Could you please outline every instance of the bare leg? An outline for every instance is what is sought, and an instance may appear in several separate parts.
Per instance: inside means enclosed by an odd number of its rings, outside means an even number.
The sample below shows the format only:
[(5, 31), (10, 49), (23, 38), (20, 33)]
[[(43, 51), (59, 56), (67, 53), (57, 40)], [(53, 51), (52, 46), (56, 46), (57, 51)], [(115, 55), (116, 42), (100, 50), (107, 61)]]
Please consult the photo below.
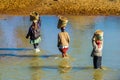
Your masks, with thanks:
[(37, 47), (37, 45), (35, 44), (33, 44), (35, 50)]

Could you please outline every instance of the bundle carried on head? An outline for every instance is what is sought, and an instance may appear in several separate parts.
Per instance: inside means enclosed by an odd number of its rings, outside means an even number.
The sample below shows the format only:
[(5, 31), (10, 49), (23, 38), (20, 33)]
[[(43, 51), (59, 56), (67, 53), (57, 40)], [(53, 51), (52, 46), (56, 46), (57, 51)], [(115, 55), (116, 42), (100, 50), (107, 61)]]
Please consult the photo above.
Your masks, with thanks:
[(33, 12), (30, 13), (30, 21), (36, 22), (39, 21), (39, 14), (38, 13), (33, 11)]
[(59, 19), (57, 27), (59, 29), (63, 27), (67, 27), (66, 26), (68, 22), (68, 19), (66, 17), (60, 16), (59, 15)]
[(103, 38), (104, 32), (101, 30), (96, 30), (94, 34), (95, 36), (95, 40), (103, 40)]

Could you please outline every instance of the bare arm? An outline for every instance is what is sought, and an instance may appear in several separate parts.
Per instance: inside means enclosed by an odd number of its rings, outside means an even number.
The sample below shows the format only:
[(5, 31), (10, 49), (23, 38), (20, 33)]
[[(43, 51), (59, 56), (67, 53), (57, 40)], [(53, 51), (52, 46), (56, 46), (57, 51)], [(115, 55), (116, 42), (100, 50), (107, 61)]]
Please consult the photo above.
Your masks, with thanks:
[(70, 43), (70, 37), (68, 33), (68, 43)]
[(29, 38), (30, 34), (30, 27), (26, 36), (26, 38)]
[(58, 35), (57, 46), (58, 48), (60, 44), (60, 38), (58, 33)]
[(92, 45), (94, 49), (95, 47), (96, 49), (97, 45), (95, 41), (95, 33), (92, 38)]

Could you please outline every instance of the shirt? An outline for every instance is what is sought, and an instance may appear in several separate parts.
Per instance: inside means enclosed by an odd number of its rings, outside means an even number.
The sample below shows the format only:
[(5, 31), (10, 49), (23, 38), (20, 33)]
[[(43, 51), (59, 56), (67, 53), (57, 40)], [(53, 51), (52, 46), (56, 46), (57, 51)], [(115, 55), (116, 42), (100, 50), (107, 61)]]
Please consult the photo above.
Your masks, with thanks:
[(101, 40), (100, 47), (96, 42), (94, 38), (92, 40), (93, 48), (92, 55), (97, 56), (102, 56), (103, 43), (103, 39), (102, 42)]
[(63, 46), (61, 47), (65, 46), (69, 46), (70, 38), (68, 33), (66, 32), (60, 32), (58, 35), (58, 45), (57, 43), (58, 47)]

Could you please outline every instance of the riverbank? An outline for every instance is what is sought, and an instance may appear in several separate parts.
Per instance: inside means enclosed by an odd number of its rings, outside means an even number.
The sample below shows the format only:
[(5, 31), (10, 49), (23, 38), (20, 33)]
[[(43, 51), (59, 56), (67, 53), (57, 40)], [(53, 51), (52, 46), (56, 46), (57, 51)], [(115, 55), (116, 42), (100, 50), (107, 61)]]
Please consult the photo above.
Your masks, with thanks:
[(39, 12), (41, 16), (42, 15), (120, 15), (120, 1), (118, 0), (68, 0), (70, 1), (66, 0), (1, 0), (0, 3), (0, 14), (13, 15), (29, 15), (30, 12), (35, 11)]

